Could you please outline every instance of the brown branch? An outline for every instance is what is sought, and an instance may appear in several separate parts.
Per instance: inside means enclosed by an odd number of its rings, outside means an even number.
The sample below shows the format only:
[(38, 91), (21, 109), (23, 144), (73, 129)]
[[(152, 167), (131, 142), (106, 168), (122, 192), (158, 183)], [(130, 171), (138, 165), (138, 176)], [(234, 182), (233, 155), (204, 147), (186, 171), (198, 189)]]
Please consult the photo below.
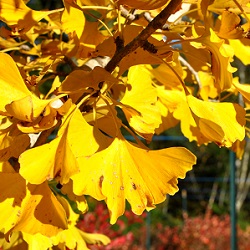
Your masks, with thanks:
[(171, 14), (175, 13), (180, 7), (182, 0), (171, 0), (169, 4), (149, 23), (145, 29), (141, 31), (141, 33), (123, 48), (119, 50), (116, 51), (116, 52), (105, 68), (107, 71), (111, 73), (123, 58), (134, 51), (139, 47), (142, 47), (149, 37), (158, 29), (162, 28)]

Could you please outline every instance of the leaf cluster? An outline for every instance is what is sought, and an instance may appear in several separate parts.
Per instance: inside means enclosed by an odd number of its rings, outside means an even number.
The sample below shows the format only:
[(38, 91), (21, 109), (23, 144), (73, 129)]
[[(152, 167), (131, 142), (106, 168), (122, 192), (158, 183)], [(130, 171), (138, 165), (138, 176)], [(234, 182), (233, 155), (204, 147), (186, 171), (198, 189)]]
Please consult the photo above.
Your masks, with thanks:
[[(0, 29), (0, 89), (0, 201), (0, 226), (6, 239), (14, 244), (40, 245), (40, 249), (56, 248), (86, 249), (86, 243), (108, 244), (109, 239), (102, 235), (89, 235), (75, 227), (79, 215), (70, 207), (69, 200), (76, 205), (78, 213), (84, 213), (89, 209), (84, 196), (88, 195), (98, 200), (104, 200), (108, 206), (111, 225), (116, 223), (118, 217), (124, 213), (126, 200), (130, 203), (132, 212), (140, 216), (145, 209), (149, 211), (165, 200), (167, 194), (174, 195), (178, 190), (178, 178), (183, 178), (196, 162), (196, 157), (184, 147), (172, 147), (152, 151), (148, 146), (154, 135), (179, 125), (184, 136), (200, 145), (213, 142), (222, 147), (231, 148), (242, 158), (247, 127), (247, 114), (250, 97), (250, 84), (241, 84), (233, 74), (237, 69), (231, 65), (236, 55), (245, 65), (249, 63), (248, 49), (249, 25), (247, 1), (224, 1), (138, 0), (129, 1), (117, 0), (63, 0), (63, 8), (37, 11), (29, 8), (24, 0), (0, 0), (0, 19), (3, 23)], [(126, 139), (125, 134), (132, 136), (133, 141)], [(229, 95), (234, 98), (230, 101)]]

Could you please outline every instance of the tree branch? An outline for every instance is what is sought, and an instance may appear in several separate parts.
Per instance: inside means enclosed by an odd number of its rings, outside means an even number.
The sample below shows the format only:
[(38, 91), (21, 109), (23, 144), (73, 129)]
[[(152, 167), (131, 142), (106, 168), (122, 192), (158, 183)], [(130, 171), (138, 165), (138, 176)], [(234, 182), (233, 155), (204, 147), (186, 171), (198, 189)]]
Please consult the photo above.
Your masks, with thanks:
[(158, 29), (162, 28), (171, 14), (175, 13), (180, 7), (182, 0), (171, 0), (169, 4), (149, 23), (145, 29), (141, 31), (141, 33), (123, 48), (120, 48), (122, 49), (116, 51), (116, 52), (105, 68), (106, 70), (107, 71), (111, 73), (123, 58), (127, 55), (134, 51), (139, 47), (142, 47), (149, 37)]

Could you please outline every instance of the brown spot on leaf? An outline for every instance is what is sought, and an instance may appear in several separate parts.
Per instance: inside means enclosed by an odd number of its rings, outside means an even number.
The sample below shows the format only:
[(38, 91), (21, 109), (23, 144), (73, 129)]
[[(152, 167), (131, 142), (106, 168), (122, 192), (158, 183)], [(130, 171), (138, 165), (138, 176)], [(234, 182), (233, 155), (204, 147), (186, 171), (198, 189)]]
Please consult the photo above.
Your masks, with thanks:
[(135, 191), (137, 188), (135, 184), (133, 183), (132, 182), (132, 186)]
[(102, 183), (104, 179), (104, 178), (103, 174), (101, 177), (100, 175), (99, 183), (99, 187), (102, 188)]

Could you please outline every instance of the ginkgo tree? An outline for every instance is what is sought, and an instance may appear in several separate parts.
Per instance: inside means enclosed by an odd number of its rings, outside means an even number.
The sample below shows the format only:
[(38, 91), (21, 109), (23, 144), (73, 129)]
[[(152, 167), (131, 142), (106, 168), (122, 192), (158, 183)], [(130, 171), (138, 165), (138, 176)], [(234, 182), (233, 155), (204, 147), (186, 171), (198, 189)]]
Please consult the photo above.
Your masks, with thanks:
[[(105, 235), (85, 233), (76, 227), (79, 216), (87, 212), (88, 207), (85, 196), (91, 196), (97, 200), (106, 202), (110, 215), (110, 223), (114, 224), (123, 213), (127, 201), (135, 214), (140, 215), (145, 210), (149, 211), (165, 200), (167, 194), (174, 195), (178, 190), (178, 178), (185, 178), (186, 172), (191, 170), (197, 159), (189, 150), (182, 147), (175, 147), (152, 151), (148, 145), (154, 136), (179, 125), (184, 136), (200, 145), (211, 143), (234, 150), (238, 157), (242, 158), (245, 137), (249, 130), (247, 126), (250, 97), (250, 84), (241, 83), (234, 73), (238, 70), (232, 64), (235, 56), (245, 65), (249, 64), (250, 2), (243, 0), (221, 1), (189, 0), (64, 0), (61, 9), (36, 11), (30, 8), (28, 0), (0, 0), (0, 19), (2, 23), (0, 30), (0, 120), (0, 215), (1, 245), (3, 249), (88, 249), (86, 244), (108, 244), (110, 240)], [(134, 139), (128, 140), (127, 134)]]

